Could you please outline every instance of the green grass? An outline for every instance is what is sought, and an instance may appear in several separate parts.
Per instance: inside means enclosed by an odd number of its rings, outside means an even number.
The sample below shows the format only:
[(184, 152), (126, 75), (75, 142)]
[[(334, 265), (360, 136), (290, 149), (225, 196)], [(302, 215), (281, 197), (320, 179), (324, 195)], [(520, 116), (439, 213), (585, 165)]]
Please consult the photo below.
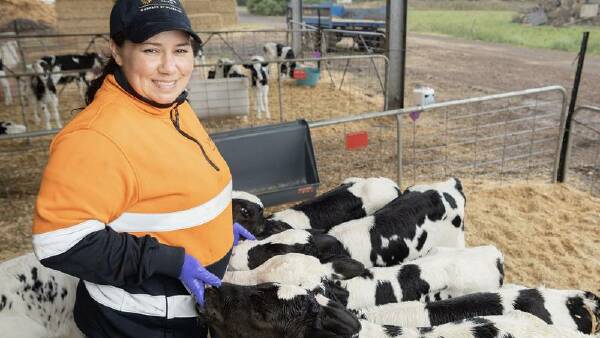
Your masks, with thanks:
[(467, 39), (510, 44), (528, 47), (552, 49), (575, 52), (579, 51), (583, 31), (591, 31), (587, 50), (589, 54), (600, 55), (600, 27), (580, 26), (561, 27), (543, 26), (534, 27), (511, 22), (516, 13), (509, 11), (455, 11), (433, 10), (409, 10), (408, 28), (409, 32), (431, 33), (447, 35)]

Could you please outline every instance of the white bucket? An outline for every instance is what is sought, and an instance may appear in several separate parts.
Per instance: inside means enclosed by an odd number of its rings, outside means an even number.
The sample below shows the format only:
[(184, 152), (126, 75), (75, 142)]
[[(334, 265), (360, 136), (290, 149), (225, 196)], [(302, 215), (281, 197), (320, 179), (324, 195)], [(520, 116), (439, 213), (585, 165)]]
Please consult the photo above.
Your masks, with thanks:
[(435, 92), (433, 88), (427, 87), (421, 87), (414, 90), (416, 101), (417, 99), (417, 104), (424, 106), (429, 105), (435, 103)]

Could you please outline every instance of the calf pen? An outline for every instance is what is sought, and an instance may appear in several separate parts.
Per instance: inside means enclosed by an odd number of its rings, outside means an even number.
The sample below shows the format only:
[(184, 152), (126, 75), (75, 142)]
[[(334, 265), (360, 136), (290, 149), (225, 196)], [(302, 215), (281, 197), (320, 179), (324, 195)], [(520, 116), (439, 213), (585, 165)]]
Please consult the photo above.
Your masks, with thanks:
[[(371, 176), (378, 175), (396, 178), (404, 186), (423, 181), (438, 180), (450, 176), (465, 178), (494, 180), (542, 178), (554, 182), (558, 168), (557, 160), (564, 127), (566, 102), (566, 92), (562, 87), (552, 86), (521, 91), (382, 112), (377, 112), (310, 123), (318, 163), (327, 163), (319, 166), (319, 173), (324, 182), (339, 182), (341, 178), (349, 176)], [(349, 151), (351, 139), (361, 134), (366, 136), (367, 141), (355, 149)]]

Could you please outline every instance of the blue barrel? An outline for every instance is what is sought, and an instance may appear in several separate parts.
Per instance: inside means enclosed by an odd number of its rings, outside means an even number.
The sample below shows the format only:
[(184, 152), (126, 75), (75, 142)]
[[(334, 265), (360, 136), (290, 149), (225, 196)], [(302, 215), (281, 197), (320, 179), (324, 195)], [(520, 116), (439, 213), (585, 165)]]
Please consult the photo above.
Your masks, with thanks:
[(296, 81), (297, 85), (305, 86), (309, 86), (313, 87), (317, 84), (320, 77), (320, 70), (317, 68), (308, 67), (302, 69), (304, 70), (306, 75), (305, 79), (297, 79)]

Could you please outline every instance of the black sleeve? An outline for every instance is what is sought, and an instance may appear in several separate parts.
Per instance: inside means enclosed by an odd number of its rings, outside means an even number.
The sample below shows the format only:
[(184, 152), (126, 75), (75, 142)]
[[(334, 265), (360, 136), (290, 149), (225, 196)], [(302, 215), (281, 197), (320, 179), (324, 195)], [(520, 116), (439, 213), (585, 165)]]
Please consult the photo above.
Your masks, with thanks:
[(148, 235), (139, 237), (126, 233), (118, 233), (109, 227), (105, 227), (105, 229), (91, 233), (85, 237), (66, 252), (40, 260), (43, 265), (94, 283), (117, 286), (132, 285), (138, 285), (154, 274), (161, 274), (178, 278), (183, 262), (185, 252), (183, 248), (170, 246), (159, 243), (155, 238)]

